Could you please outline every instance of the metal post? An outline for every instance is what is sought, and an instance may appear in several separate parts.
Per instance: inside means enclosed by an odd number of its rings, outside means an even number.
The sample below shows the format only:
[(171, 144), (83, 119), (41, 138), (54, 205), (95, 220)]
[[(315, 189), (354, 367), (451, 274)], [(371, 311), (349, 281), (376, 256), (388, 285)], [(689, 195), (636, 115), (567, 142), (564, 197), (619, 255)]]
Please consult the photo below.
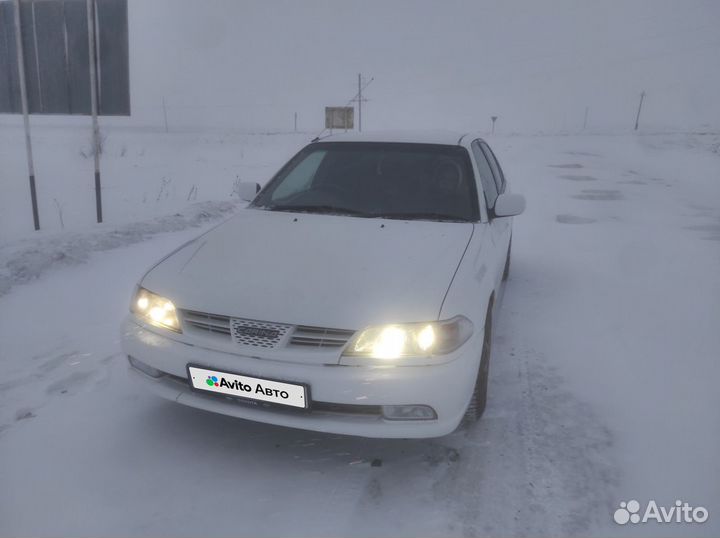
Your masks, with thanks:
[(294, 132), (297, 132), (297, 112), (295, 112), (294, 115)]
[(94, 164), (96, 205), (97, 223), (103, 223), (102, 212), (101, 188), (100, 169), (100, 149), (99, 136), (97, 92), (98, 91), (97, 76), (95, 27), (95, 4), (94, 0), (86, 0), (87, 10), (88, 38), (89, 53), (91, 106), (94, 154)]
[(168, 130), (168, 126), (167, 115), (166, 104), (164, 96), (163, 95), (162, 101), (164, 120), (165, 131), (167, 134)]
[(491, 116), (492, 123), (492, 127), (491, 134), (495, 135), (494, 134), (495, 128), (495, 123), (498, 118), (498, 116)]
[(358, 131), (362, 133), (362, 86), (361, 75), (359, 72), (358, 77)]
[(645, 96), (645, 92), (643, 91), (642, 91), (640, 96), (640, 100), (638, 109), (636, 119), (634, 130), (638, 131), (639, 123), (639, 119), (643, 102)]
[(20, 0), (14, 0), (14, 15), (16, 42), (18, 69), (19, 80), (21, 99), (21, 104), (23, 112), (25, 136), (31, 198), (34, 226), (35, 230), (40, 230), (35, 180), (30, 129), (28, 105), (25, 68), (20, 11)]
[(585, 130), (587, 126), (588, 114), (589, 110), (589, 106), (586, 106), (585, 108), (584, 121), (583, 126), (583, 130)]

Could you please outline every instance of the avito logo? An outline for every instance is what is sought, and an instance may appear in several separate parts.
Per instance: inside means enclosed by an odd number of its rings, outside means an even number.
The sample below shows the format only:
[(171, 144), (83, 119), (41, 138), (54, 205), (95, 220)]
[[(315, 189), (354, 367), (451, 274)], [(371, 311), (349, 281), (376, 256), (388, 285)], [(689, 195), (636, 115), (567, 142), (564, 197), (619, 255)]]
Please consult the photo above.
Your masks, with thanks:
[(619, 508), (614, 512), (613, 517), (616, 523), (623, 525), (628, 523), (645, 523), (649, 521), (655, 521), (659, 523), (704, 523), (709, 517), (708, 510), (703, 506), (694, 507), (690, 506), (689, 503), (676, 500), (674, 506), (667, 508), (663, 506), (658, 506), (655, 500), (650, 500), (642, 514), (640, 503), (636, 500), (622, 501)]
[(236, 380), (229, 382), (222, 376), (219, 380), (217, 376), (208, 376), (206, 380), (206, 384), (211, 387), (221, 387), (240, 391), (249, 392), (253, 391), (251, 385), (244, 384)]

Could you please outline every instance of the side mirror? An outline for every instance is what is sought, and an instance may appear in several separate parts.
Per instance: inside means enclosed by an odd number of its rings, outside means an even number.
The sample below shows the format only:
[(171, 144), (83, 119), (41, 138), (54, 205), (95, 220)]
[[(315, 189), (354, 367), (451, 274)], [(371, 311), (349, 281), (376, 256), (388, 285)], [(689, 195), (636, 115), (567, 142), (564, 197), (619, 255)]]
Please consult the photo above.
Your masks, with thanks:
[(519, 194), (515, 194), (505, 193), (506, 194), (501, 194), (497, 197), (494, 208), (494, 213), (495, 217), (506, 217), (517, 216), (524, 212), (526, 206), (526, 202), (524, 196)]
[(253, 182), (241, 182), (238, 187), (239, 196), (242, 200), (250, 202), (253, 201), (257, 194), (260, 190), (260, 184)]

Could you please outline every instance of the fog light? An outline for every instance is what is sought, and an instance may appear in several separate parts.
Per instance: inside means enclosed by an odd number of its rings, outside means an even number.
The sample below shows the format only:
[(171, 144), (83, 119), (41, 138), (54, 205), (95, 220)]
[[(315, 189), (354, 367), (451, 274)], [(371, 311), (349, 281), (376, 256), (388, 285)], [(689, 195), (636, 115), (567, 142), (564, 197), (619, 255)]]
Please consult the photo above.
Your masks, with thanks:
[(140, 361), (133, 357), (128, 355), (128, 360), (131, 365), (132, 366), (137, 369), (149, 376), (155, 378), (160, 378), (164, 373)]
[(433, 420), (437, 419), (437, 415), (435, 411), (432, 407), (424, 405), (389, 405), (385, 406), (382, 406), (383, 417), (388, 420)]

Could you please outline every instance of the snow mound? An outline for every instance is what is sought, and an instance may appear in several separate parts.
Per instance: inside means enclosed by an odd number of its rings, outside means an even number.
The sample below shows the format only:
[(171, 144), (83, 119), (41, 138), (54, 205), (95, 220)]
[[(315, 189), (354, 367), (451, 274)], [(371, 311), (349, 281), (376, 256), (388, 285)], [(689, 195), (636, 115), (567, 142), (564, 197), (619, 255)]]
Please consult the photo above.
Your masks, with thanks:
[(0, 246), (0, 296), (6, 294), (14, 285), (26, 283), (36, 279), (51, 267), (75, 265), (86, 262), (92, 252), (105, 251), (141, 242), (157, 234), (178, 231), (193, 227), (200, 227), (231, 215), (238, 207), (237, 202), (227, 201), (193, 203), (183, 211), (149, 220), (82, 233), (74, 232), (55, 234), (46, 237), (23, 240)]

